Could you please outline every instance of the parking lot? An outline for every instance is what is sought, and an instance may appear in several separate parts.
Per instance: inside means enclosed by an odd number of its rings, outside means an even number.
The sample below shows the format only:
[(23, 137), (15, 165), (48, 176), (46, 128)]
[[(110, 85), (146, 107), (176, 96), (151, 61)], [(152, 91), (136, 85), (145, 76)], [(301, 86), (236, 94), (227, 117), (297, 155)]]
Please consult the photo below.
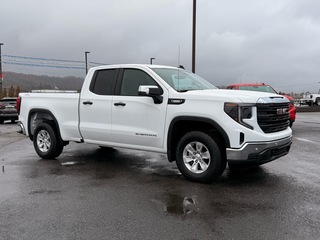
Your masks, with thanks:
[(319, 239), (320, 231), (320, 113), (299, 112), (293, 127), (293, 144), (289, 154), (275, 161), (257, 168), (245, 169), (234, 171), (227, 169), (217, 182), (210, 184), (200, 184), (187, 181), (179, 172), (174, 163), (169, 163), (164, 155), (152, 153), (120, 149), (102, 149), (96, 146), (72, 143), (66, 147), (60, 157), (55, 160), (41, 160), (35, 152), (31, 140), (17, 133), (18, 126), (9, 122), (0, 125), (0, 159), (1, 163), (0, 182), (0, 239), (291, 239)]

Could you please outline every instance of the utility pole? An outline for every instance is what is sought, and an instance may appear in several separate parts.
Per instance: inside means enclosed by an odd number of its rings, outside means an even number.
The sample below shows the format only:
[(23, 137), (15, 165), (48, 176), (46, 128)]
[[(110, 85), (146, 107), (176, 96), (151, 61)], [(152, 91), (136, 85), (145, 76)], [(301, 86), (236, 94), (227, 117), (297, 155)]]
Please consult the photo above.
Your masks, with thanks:
[(192, 40), (192, 72), (195, 73), (195, 65), (196, 49), (196, 0), (193, 0), (193, 23)]
[(87, 54), (91, 53), (89, 51), (85, 51), (85, 61), (86, 75), (88, 72), (88, 68), (87, 55)]
[(3, 83), (3, 79), (2, 64), (2, 58), (1, 49), (2, 45), (5, 45), (2, 43), (0, 43), (0, 99), (2, 99), (2, 93), (3, 89), (2, 88)]

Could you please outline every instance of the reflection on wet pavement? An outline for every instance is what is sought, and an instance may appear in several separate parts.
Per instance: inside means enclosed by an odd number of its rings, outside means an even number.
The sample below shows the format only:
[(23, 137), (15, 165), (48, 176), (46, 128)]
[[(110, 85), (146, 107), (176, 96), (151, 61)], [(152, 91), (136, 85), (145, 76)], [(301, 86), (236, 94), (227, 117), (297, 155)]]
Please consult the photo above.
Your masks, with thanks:
[(62, 162), (60, 163), (62, 167), (63, 166), (68, 166), (83, 165), (84, 163), (84, 162), (70, 161), (68, 162)]
[(157, 204), (158, 208), (159, 207), (165, 212), (172, 215), (179, 215), (181, 216), (198, 213), (200, 211), (199, 210), (196, 205), (197, 205), (196, 196), (188, 197), (184, 197), (180, 195), (172, 193), (169, 193), (159, 198), (153, 199), (151, 201)]
[(47, 195), (56, 193), (60, 193), (62, 191), (60, 190), (49, 190), (39, 189), (41, 190), (36, 190), (29, 193), (29, 194), (33, 195), (34, 194), (47, 194)]

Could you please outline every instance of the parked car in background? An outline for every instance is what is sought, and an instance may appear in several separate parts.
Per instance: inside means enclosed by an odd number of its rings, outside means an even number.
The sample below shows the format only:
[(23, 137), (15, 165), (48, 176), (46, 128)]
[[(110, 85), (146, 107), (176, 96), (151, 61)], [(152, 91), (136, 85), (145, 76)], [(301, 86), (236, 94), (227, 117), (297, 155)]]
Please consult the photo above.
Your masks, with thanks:
[(7, 120), (11, 120), (11, 122), (18, 120), (18, 113), (16, 107), (16, 98), (8, 97), (6, 97), (0, 100), (0, 124), (2, 124)]
[(295, 122), (296, 116), (296, 108), (294, 104), (294, 99), (290, 96), (279, 93), (269, 85), (262, 83), (245, 83), (243, 84), (232, 84), (227, 86), (227, 89), (239, 90), (258, 91), (262, 92), (275, 93), (280, 94), (287, 98), (290, 102), (289, 110), (290, 118), (290, 127), (292, 127), (294, 120)]

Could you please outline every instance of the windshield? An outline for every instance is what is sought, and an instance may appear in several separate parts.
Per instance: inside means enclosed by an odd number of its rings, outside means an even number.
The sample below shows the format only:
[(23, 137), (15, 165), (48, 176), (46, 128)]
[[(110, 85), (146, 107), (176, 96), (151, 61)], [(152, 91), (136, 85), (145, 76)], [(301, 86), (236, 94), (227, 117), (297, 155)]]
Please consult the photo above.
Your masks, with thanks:
[(277, 93), (273, 88), (267, 85), (261, 85), (259, 86), (240, 86), (238, 87), (240, 91), (241, 90), (257, 91), (264, 92), (273, 93)]
[(199, 90), (214, 89), (218, 89), (214, 85), (194, 74), (186, 71), (182, 69), (164, 68), (153, 68), (151, 69), (155, 72), (174, 89), (179, 92), (184, 92), (192, 90)]

